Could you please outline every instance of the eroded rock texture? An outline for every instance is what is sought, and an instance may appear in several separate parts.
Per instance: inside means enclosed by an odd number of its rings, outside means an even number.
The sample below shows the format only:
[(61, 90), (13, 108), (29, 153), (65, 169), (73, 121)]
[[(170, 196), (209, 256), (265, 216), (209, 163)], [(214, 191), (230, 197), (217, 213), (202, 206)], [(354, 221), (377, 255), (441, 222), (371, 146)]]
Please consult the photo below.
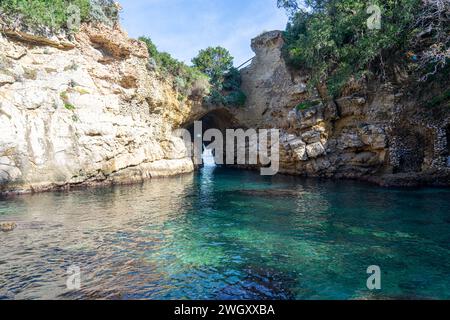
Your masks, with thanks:
[[(401, 77), (399, 81), (383, 83), (355, 82), (345, 88), (343, 95), (336, 99), (329, 98), (322, 88), (308, 91), (309, 74), (305, 71), (292, 72), (287, 66), (282, 56), (283, 39), (281, 32), (275, 31), (261, 35), (252, 41), (252, 47), (256, 54), (251, 66), (242, 71), (243, 81), (243, 89), (248, 96), (247, 107), (237, 112), (237, 116), (243, 125), (254, 128), (277, 128), (282, 130), (281, 153), (281, 172), (298, 175), (343, 178), (354, 178), (370, 180), (385, 185), (414, 185), (419, 184), (450, 185), (450, 107), (444, 105), (431, 108), (426, 106), (427, 97), (411, 89), (412, 83)], [(442, 83), (435, 88), (434, 95), (449, 89), (449, 84)], [(310, 104), (304, 109), (296, 106), (306, 101)]]
[(100, 26), (96, 27), (85, 25), (70, 43), (66, 39), (63, 46), (55, 39), (42, 42), (42, 37), (6, 32), (0, 38), (0, 192), (28, 192), (82, 185), (137, 182), (150, 177), (173, 175), (193, 171), (193, 164), (182, 140), (172, 136), (172, 130), (204, 111), (199, 101), (179, 101), (173, 87), (148, 69), (148, 54), (144, 45), (137, 41), (129, 39), (123, 31)]
[[(277, 31), (266, 33), (251, 42), (256, 55), (251, 66), (242, 71), (243, 81), (242, 87), (248, 97), (246, 108), (234, 108), (206, 105), (201, 97), (180, 100), (172, 82), (159, 76), (152, 70), (144, 44), (130, 38), (119, 28), (84, 25), (74, 37), (45, 37), (6, 29), (0, 37), (0, 193), (40, 191), (78, 186), (129, 183), (142, 181), (148, 178), (191, 172), (195, 168), (183, 140), (172, 135), (173, 129), (184, 127), (193, 132), (193, 120), (203, 120), (203, 131), (214, 127), (223, 131), (228, 128), (281, 128), (281, 172), (296, 175), (366, 179), (385, 185), (450, 184), (450, 110), (449, 106), (426, 107), (423, 102), (448, 87), (445, 81), (426, 94), (413, 91), (406, 77), (399, 76), (398, 81), (385, 83), (355, 82), (348, 86), (341, 97), (330, 99), (323, 88), (308, 90), (309, 74), (305, 71), (294, 72), (288, 68), (282, 56), (283, 34)], [(308, 108), (298, 108), (299, 103), (309, 102)]]

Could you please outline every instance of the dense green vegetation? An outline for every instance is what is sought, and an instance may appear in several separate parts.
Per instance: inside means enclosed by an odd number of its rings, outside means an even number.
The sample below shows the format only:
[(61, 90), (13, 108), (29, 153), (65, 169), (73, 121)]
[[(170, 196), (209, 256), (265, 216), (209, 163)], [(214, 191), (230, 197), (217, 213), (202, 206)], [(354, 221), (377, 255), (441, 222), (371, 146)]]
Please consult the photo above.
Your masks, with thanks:
[(201, 50), (197, 56), (192, 59), (193, 64), (201, 71), (207, 75), (208, 75), (213, 85), (216, 86), (223, 82), (223, 78), (225, 73), (233, 67), (233, 58), (226, 48), (220, 47), (208, 47), (207, 49)]
[[(448, 89), (440, 95), (433, 98), (428, 102), (428, 107), (432, 107), (430, 108), (436, 107), (450, 101), (450, 89)], [(450, 103), (446, 105), (450, 106)]]
[[(296, 0), (278, 0), (278, 5), (287, 9), (291, 13), (291, 18), (285, 33), (285, 53), (288, 63), (295, 68), (306, 68), (312, 71), (313, 78), (311, 84), (314, 86), (320, 83), (325, 83), (331, 95), (338, 95), (343, 86), (353, 77), (359, 77), (369, 74), (385, 75), (384, 64), (389, 58), (397, 55), (406, 60), (415, 58), (418, 68), (430, 69), (430, 65), (445, 65), (449, 57), (448, 18), (448, 1), (436, 0), (374, 0), (369, 2), (365, 0), (305, 0), (306, 6), (302, 8)], [(432, 39), (435, 46), (435, 54), (429, 53), (416, 54), (410, 51), (419, 37), (424, 35)], [(381, 10), (381, 28), (368, 28), (368, 21), (373, 15), (373, 11), (368, 11), (369, 5), (377, 5)], [(440, 16), (441, 22), (433, 23), (434, 16)], [(442, 1), (445, 9), (439, 9)], [(427, 48), (431, 48), (428, 42)], [(436, 57), (441, 58), (437, 62)], [(432, 67), (432, 71), (438, 71)]]
[(174, 88), (178, 91), (180, 101), (190, 96), (201, 97), (210, 93), (209, 77), (197, 68), (189, 66), (184, 63), (177, 60), (168, 53), (158, 51), (156, 46), (149, 37), (140, 37), (139, 40), (145, 43), (147, 47), (150, 56), (149, 67), (150, 68), (159, 73), (162, 78), (172, 78)]
[(222, 88), (225, 92), (225, 95), (222, 95), (224, 99), (224, 104), (232, 106), (237, 106), (242, 107), (246, 104), (247, 97), (241, 89), (240, 89), (242, 81), (241, 76), (239, 70), (233, 67), (228, 71), (224, 74), (224, 79), (222, 83)]
[(211, 47), (200, 51), (198, 55), (192, 60), (194, 66), (189, 66), (175, 59), (169, 54), (165, 52), (160, 52), (150, 38), (146, 37), (138, 38), (146, 44), (150, 57), (149, 67), (157, 72), (164, 78), (172, 78), (174, 88), (178, 91), (180, 100), (190, 97), (205, 97), (208, 102), (215, 104), (220, 104), (234, 106), (244, 106), (246, 99), (245, 94), (240, 90), (241, 78), (239, 71), (233, 67), (233, 58), (225, 48), (219, 47), (213, 48)]
[[(48, 27), (54, 31), (67, 28), (70, 23), (75, 24), (78, 22), (97, 22), (112, 25), (118, 21), (118, 9), (113, 0), (0, 0), (0, 11), (4, 20), (14, 20), (21, 17), (21, 23), (25, 24), (31, 27)], [(3, 21), (7, 23), (10, 21)]]
[(193, 65), (209, 77), (212, 86), (212, 90), (209, 99), (210, 102), (216, 104), (221, 104), (233, 106), (244, 106), (246, 101), (246, 95), (240, 90), (241, 80), (241, 76), (239, 71), (233, 67), (233, 58), (229, 52), (224, 47), (211, 47), (200, 51), (196, 58), (192, 59)]
[(296, 106), (296, 110), (299, 111), (306, 110), (316, 106), (320, 104), (322, 102), (320, 101), (306, 101), (301, 103)]
[[(155, 44), (146, 36), (139, 39), (146, 44), (150, 55), (149, 68), (155, 70), (161, 77), (171, 79), (181, 101), (189, 97), (206, 97), (211, 103), (241, 106), (245, 103), (246, 98), (240, 89), (240, 74), (233, 66), (233, 58), (226, 49), (220, 47), (203, 49), (197, 57), (193, 59), (194, 66), (189, 66), (175, 59), (169, 54), (165, 52), (159, 52)], [(119, 6), (114, 0), (0, 0), (0, 21), (12, 27), (19, 24), (34, 28), (48, 28), (52, 31), (59, 31), (63, 29), (70, 31), (77, 31), (72, 28), (82, 22), (100, 23), (112, 26), (118, 22), (119, 14)]]

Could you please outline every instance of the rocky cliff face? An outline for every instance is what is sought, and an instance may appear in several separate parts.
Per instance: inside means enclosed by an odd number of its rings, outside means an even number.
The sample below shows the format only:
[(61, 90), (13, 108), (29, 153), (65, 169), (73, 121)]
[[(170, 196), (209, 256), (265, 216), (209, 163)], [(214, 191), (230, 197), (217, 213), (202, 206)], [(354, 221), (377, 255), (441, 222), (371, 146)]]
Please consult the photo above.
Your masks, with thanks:
[(193, 164), (181, 139), (172, 137), (172, 130), (202, 110), (201, 102), (192, 101), (179, 102), (176, 93), (170, 84), (158, 78), (156, 74), (148, 70), (148, 54), (144, 44), (131, 39), (121, 30), (84, 25), (79, 33), (71, 40), (43, 37), (5, 29), (0, 37), (0, 193), (39, 191), (83, 185), (136, 182), (151, 177), (170, 175), (193, 171)]
[[(415, 185), (419, 184), (450, 185), (450, 109), (448, 105), (426, 107), (427, 94), (415, 92), (405, 76), (397, 71), (394, 81), (382, 84), (365, 81), (355, 82), (349, 85), (339, 99), (331, 99), (321, 87), (313, 91), (307, 90), (309, 77), (307, 72), (292, 72), (286, 65), (282, 56), (283, 39), (281, 32), (275, 31), (261, 35), (252, 41), (252, 47), (256, 54), (251, 66), (242, 71), (243, 81), (243, 89), (248, 97), (246, 108), (238, 112), (237, 118), (247, 127), (278, 128), (282, 130), (281, 171), (289, 174), (324, 177), (365, 179), (384, 185)], [(438, 95), (449, 88), (448, 82), (439, 84), (434, 90), (434, 94)]]
[(138, 182), (148, 178), (191, 172), (194, 166), (182, 140), (172, 135), (173, 129), (182, 126), (188, 128), (194, 120), (203, 119), (205, 128), (245, 127), (250, 128), (277, 128), (282, 130), (281, 173), (310, 176), (365, 179), (386, 185), (414, 185), (419, 184), (450, 185), (450, 108), (444, 105), (426, 109), (418, 97), (425, 99), (449, 86), (445, 81), (426, 94), (414, 92), (406, 77), (399, 73), (395, 82), (383, 84), (363, 81), (349, 85), (338, 99), (329, 98), (324, 89), (308, 90), (308, 72), (294, 72), (287, 67), (282, 56), (283, 41), (281, 31), (269, 32), (253, 40), (252, 47), (256, 54), (251, 66), (242, 71), (243, 89), (248, 96), (247, 107), (239, 109), (204, 105), (202, 99), (178, 101), (179, 96), (170, 82), (160, 78), (148, 64), (148, 54), (144, 44), (130, 39), (118, 28), (84, 25), (73, 38), (40, 36), (21, 31), (3, 30), (0, 34), (0, 193), (42, 191), (58, 188)]

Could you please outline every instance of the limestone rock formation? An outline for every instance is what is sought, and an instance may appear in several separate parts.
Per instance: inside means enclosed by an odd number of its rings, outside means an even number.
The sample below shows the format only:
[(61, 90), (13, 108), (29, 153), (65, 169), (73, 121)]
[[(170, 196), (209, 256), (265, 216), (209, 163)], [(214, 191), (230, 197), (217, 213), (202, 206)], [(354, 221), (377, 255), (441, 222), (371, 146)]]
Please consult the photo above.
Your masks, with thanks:
[(273, 31), (264, 34), (252, 40), (251, 46), (256, 55), (252, 63), (249, 67), (242, 70), (242, 90), (247, 94), (247, 103), (244, 111), (239, 113), (238, 117), (241, 122), (251, 127), (257, 126), (264, 122), (270, 121), (276, 113), (281, 111), (285, 106), (294, 104), (306, 94), (307, 90), (304, 79), (300, 76), (296, 77), (292, 77), (283, 59), (281, 50), (283, 43), (282, 32), (278, 31)]
[(206, 105), (200, 96), (180, 101), (172, 83), (158, 76), (149, 65), (148, 53), (143, 43), (131, 39), (118, 27), (83, 25), (74, 37), (37, 35), (23, 31), (3, 30), (0, 34), (0, 193), (20, 193), (81, 186), (139, 182), (149, 178), (185, 173), (194, 170), (193, 162), (183, 141), (172, 134), (174, 128), (185, 127), (192, 131), (192, 121), (202, 119), (205, 130), (211, 128), (276, 128), (281, 130), (280, 172), (297, 175), (364, 179), (387, 185), (415, 185), (421, 183), (450, 186), (450, 107), (428, 109), (423, 106), (404, 79), (402, 84), (353, 82), (336, 100), (328, 97), (324, 88), (308, 89), (309, 75), (307, 71), (292, 71), (286, 64), (282, 56), (283, 37), (280, 31), (266, 33), (251, 41), (256, 55), (251, 65), (242, 71), (242, 88), (248, 98), (245, 108)]
[(119, 28), (83, 25), (81, 29), (70, 42), (66, 39), (57, 45), (56, 40), (43, 41), (42, 37), (29, 34), (0, 33), (0, 193), (40, 191), (57, 188), (69, 188), (75, 186), (136, 182), (147, 178), (190, 172), (195, 168), (181, 138), (172, 137), (172, 130), (204, 110), (200, 102), (196, 101), (179, 102), (172, 86), (147, 69), (148, 54), (144, 44), (130, 38)]
[[(237, 112), (237, 117), (245, 127), (258, 128), (277, 128), (281, 130), (281, 172), (298, 175), (365, 179), (384, 185), (415, 185), (423, 183), (437, 185), (450, 185), (450, 108), (443, 106), (428, 109), (425, 105), (427, 98), (421, 93), (414, 91), (412, 83), (386, 83), (355, 81), (346, 87), (342, 96), (334, 99), (328, 96), (323, 88), (307, 90), (310, 77), (307, 71), (292, 71), (285, 63), (282, 52), (283, 42), (282, 31), (271, 31), (252, 40), (252, 47), (256, 55), (250, 66), (242, 71), (243, 89), (248, 98), (246, 107)], [(436, 95), (450, 87), (449, 81), (434, 89)]]

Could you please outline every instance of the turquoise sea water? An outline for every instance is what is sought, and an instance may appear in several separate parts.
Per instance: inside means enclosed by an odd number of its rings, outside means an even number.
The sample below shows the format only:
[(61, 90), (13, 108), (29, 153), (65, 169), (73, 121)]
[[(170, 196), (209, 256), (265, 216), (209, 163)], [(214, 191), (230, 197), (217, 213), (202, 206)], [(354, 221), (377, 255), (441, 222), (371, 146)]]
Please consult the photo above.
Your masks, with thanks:
[[(243, 299), (450, 299), (450, 189), (385, 189), (359, 182), (311, 180), (283, 176), (261, 177), (258, 173), (218, 168), (205, 168), (196, 174), (151, 181), (141, 185), (85, 190), (66, 193), (50, 193), (0, 200), (0, 221), (16, 221), (19, 227), (11, 233), (0, 233), (0, 299)], [(367, 267), (378, 264), (382, 273), (382, 290), (370, 291), (366, 288)], [(78, 266), (81, 270), (81, 290), (67, 291), (68, 266)]]

